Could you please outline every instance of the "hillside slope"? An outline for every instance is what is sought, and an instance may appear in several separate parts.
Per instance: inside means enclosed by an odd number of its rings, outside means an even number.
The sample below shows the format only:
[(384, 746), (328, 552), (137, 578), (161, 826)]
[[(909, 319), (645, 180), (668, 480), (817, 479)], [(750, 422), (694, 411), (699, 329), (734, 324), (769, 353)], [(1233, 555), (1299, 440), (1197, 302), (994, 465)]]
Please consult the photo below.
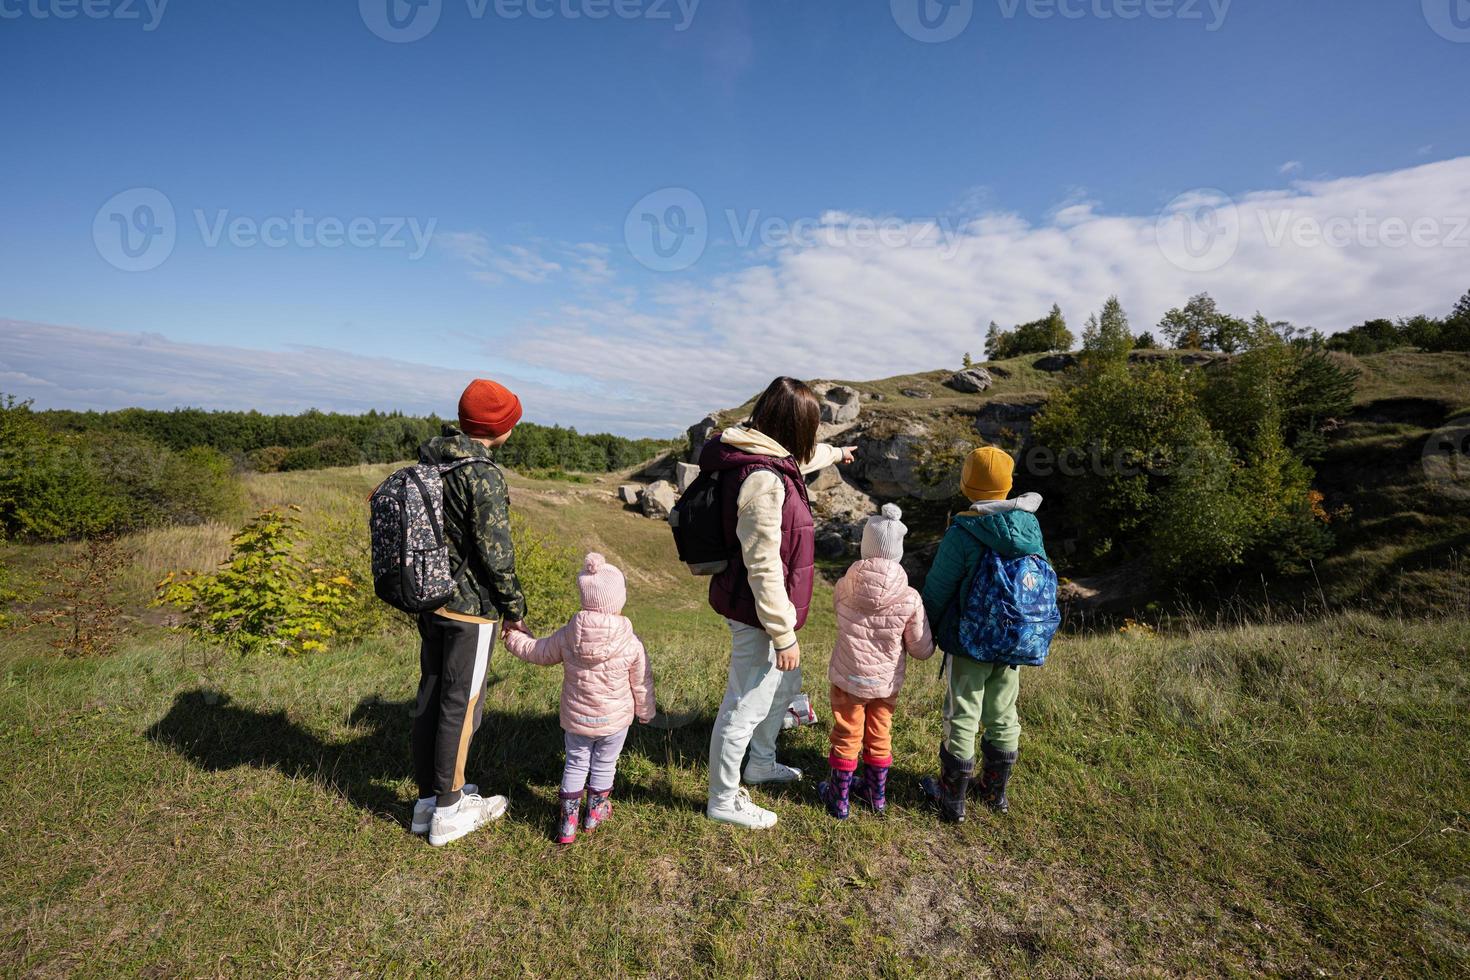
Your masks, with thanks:
[[(1466, 553), (1470, 546), (1470, 458), (1461, 451), (1450, 471), (1453, 486), (1428, 478), (1423, 457), (1437, 431), (1470, 411), (1470, 354), (1394, 351), (1360, 358), (1333, 355), (1361, 372), (1352, 412), (1332, 425), (1314, 483), (1328, 512), (1345, 516), (1333, 527), (1337, 542), (1314, 578), (1269, 583), (1269, 589), (1284, 601), (1325, 600), (1330, 604), (1431, 613), (1470, 595)], [(935, 371), (870, 381), (813, 381), (821, 393), (839, 386), (856, 392), (857, 417), (822, 426), (822, 438), (859, 446), (857, 462), (813, 481), (814, 505), (824, 529), (819, 543), (834, 572), (854, 553), (862, 518), (884, 501), (901, 501), (910, 527), (910, 576), (919, 579), (952, 511), (963, 504), (956, 495), (956, 468), (966, 449), (980, 443), (996, 444), (1017, 454), (1016, 492), (1045, 488), (1052, 500), (1046, 513), (1057, 514), (1069, 487), (1027, 470), (1031, 422), (1076, 358), (1064, 355), (1031, 355), (982, 365), (993, 381), (983, 392), (967, 393), (945, 386), (953, 371)], [(1173, 596), (1167, 583), (1152, 582), (1144, 569), (1128, 568), (1078, 578), (1074, 594), (1082, 610), (1128, 612)], [(1049, 552), (1064, 572), (1089, 530), (1045, 521)], [(1226, 356), (1207, 352), (1134, 351), (1134, 360), (1177, 358), (1206, 369)], [(689, 431), (696, 446), (710, 427), (734, 423), (747, 415), (754, 402), (716, 412)], [(672, 476), (671, 470), (655, 466), (643, 474), (644, 480)], [(1260, 594), (1259, 583), (1251, 583), (1251, 601)]]

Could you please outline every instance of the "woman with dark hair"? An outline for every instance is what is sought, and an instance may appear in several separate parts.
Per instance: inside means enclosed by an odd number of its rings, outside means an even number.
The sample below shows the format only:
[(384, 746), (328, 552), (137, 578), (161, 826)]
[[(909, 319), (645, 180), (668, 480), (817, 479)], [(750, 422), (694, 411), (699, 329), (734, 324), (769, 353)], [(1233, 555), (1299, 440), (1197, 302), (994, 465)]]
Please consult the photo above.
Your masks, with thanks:
[(743, 775), (747, 784), (797, 781), (802, 772), (777, 762), (775, 749), (785, 707), (800, 691), (800, 648), (795, 634), (805, 622), (812, 595), (814, 575), (814, 526), (804, 475), (853, 458), (854, 450), (816, 443), (821, 408), (815, 393), (801, 381), (781, 376), (758, 399), (747, 424), (726, 429), (706, 445), (699, 460), (702, 470), (719, 473), (726, 540), (732, 555), (728, 567), (710, 581), (709, 604), (729, 621), (733, 644), (726, 693), (715, 722), (710, 745), (710, 781), (707, 814), (713, 820), (753, 829), (769, 828), (777, 822), (776, 814), (754, 804), (741, 784), (741, 764), (748, 746), (750, 758)]

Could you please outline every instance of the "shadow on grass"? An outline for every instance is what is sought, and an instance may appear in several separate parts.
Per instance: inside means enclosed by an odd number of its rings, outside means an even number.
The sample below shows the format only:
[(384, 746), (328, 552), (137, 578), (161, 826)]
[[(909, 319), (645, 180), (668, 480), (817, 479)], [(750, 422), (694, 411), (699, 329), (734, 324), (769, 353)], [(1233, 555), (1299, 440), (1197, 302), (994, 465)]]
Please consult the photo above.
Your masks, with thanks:
[[(414, 702), (365, 697), (350, 714), (350, 723), (360, 734), (346, 741), (329, 740), (280, 711), (259, 710), (234, 704), (228, 695), (202, 688), (177, 694), (169, 711), (144, 733), (151, 740), (174, 751), (205, 771), (225, 771), (245, 765), (275, 770), (288, 777), (310, 779), (341, 794), (350, 804), (408, 827), (413, 799), (404, 799), (399, 788), (412, 769), (409, 742)], [(467, 767), (469, 780), (481, 784), (485, 793), (504, 793), (511, 802), (509, 819), (535, 824), (551, 822), (542, 795), (559, 783), (563, 758), (563, 734), (557, 713), (488, 712), (472, 745)], [(676, 733), (634, 728), (623, 756), (642, 754), (655, 764), (656, 775), (645, 784), (631, 784), (620, 771), (616, 791), (626, 799), (649, 801), (676, 808), (703, 807), (703, 803), (675, 793), (661, 767), (668, 763), (680, 767), (702, 759), (710, 728), (710, 720), (702, 719)]]

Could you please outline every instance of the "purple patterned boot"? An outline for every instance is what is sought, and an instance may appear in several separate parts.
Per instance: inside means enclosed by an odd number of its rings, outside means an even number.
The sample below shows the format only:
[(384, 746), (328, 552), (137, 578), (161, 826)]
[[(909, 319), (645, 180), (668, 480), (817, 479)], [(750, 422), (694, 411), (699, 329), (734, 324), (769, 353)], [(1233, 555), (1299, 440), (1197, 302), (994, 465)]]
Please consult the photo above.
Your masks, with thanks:
[(863, 775), (853, 782), (852, 795), (879, 815), (886, 814), (886, 790), (891, 759), (887, 759), (881, 766), (870, 760), (865, 762)]
[(839, 820), (844, 820), (850, 815), (849, 798), (854, 775), (854, 770), (844, 770), (833, 768), (830, 772), (829, 780), (821, 782), (818, 787), (819, 796), (831, 816)]

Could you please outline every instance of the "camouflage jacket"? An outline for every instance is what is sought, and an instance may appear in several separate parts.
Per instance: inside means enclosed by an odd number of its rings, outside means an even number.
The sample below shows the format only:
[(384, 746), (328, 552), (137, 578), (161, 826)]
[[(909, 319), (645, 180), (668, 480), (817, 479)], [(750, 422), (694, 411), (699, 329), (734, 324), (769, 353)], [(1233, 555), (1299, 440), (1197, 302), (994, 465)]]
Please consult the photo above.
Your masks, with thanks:
[(503, 474), (493, 463), (493, 452), (449, 424), (443, 426), (442, 434), (424, 443), (418, 451), (421, 463), (441, 464), (469, 458), (484, 460), (484, 465), (472, 464), (457, 467), (444, 475), (444, 522), (455, 569), (468, 553), (469, 561), (453, 595), (443, 608), (454, 612), (489, 619), (521, 620), (526, 612), (524, 595), (517, 577), (510, 526), (509, 493)]

